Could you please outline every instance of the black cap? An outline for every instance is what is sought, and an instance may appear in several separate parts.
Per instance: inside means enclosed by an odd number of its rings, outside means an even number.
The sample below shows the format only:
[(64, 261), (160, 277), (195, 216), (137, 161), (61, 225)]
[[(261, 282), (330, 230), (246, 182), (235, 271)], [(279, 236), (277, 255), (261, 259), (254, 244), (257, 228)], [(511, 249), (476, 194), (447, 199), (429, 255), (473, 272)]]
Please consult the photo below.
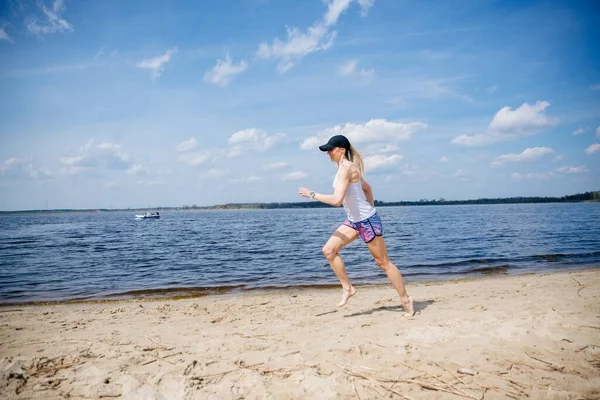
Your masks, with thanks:
[(331, 137), (328, 142), (324, 145), (319, 146), (320, 151), (328, 151), (335, 147), (340, 147), (345, 149), (348, 150), (350, 149), (350, 143), (348, 139), (344, 136), (342, 135), (338, 135)]

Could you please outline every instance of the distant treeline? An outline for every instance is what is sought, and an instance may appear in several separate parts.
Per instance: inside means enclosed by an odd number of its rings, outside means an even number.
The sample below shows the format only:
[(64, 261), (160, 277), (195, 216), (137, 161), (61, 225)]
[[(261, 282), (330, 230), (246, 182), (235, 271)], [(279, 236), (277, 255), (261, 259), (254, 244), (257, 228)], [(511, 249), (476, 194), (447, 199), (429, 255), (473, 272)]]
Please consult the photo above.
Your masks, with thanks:
[[(375, 200), (375, 206), (379, 207), (390, 206), (408, 206), (431, 205), (457, 205), (480, 204), (507, 204), (530, 203), (549, 203), (572, 202), (595, 201), (600, 201), (600, 191), (594, 191), (559, 197), (521, 197), (499, 198), (484, 198), (469, 200), (447, 200), (443, 198), (428, 200), (430, 199), (423, 199), (416, 201), (403, 201), (391, 202)], [(321, 208), (332, 207), (321, 202), (309, 201), (301, 202), (263, 203), (230, 203), (206, 207), (186, 207), (190, 209), (277, 209), (286, 208)]]
[[(469, 200), (447, 200), (443, 198), (435, 199), (423, 199), (416, 201), (403, 201), (391, 202), (375, 200), (376, 207), (395, 206), (447, 205), (490, 204), (546, 203), (556, 203), (600, 201), (600, 191), (593, 191), (560, 197), (520, 197), (498, 198), (484, 198)], [(124, 209), (70, 209), (36, 210), (6, 212), (0, 211), (0, 214), (17, 213), (67, 212), (98, 212), (121, 211), (145, 211), (152, 210), (157, 211), (198, 210), (221, 210), (244, 209), (278, 209), (301, 208), (327, 208), (332, 206), (316, 201), (303, 201), (301, 202), (283, 202), (261, 203), (231, 203), (209, 206), (186, 205), (179, 207), (130, 208)]]

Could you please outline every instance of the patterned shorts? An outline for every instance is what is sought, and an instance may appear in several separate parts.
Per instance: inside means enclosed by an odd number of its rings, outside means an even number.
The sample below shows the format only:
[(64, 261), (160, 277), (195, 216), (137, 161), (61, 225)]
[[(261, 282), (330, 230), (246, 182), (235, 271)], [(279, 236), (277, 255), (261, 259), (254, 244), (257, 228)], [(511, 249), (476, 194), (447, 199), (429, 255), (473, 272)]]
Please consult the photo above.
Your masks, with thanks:
[(375, 239), (376, 236), (383, 236), (383, 226), (380, 218), (377, 212), (372, 216), (364, 220), (357, 222), (352, 222), (348, 220), (344, 221), (343, 225), (350, 227), (356, 230), (359, 235), (365, 243), (368, 243)]

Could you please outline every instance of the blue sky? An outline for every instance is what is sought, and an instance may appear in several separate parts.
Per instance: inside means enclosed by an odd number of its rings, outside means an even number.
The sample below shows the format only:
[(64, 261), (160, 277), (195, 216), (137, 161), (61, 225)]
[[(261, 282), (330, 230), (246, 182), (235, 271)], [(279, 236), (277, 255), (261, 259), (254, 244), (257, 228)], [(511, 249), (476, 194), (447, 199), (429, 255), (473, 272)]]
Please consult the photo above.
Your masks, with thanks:
[(335, 167), (316, 147), (336, 132), (346, 134), (367, 161), (366, 175), (378, 200), (459, 199), (517, 196), (556, 196), (600, 189), (600, 31), (597, 18), (600, 8), (596, 1), (503, 1), (481, 0), (441, 1), (357, 0), (107, 1), (96, 2), (3, 0), (0, 18), (0, 210), (38, 209), (49, 208), (106, 208), (208, 205), (229, 202), (298, 201), (297, 188), (304, 185), (318, 192), (330, 193)]

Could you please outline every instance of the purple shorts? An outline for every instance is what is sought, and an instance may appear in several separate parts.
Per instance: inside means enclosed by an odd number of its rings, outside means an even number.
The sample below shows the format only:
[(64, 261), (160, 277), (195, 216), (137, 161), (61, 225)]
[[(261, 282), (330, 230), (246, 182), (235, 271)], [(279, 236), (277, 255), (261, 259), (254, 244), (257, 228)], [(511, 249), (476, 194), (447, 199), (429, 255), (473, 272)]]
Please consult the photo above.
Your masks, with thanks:
[(359, 235), (365, 243), (368, 243), (375, 239), (376, 236), (383, 236), (383, 226), (380, 218), (377, 212), (372, 216), (364, 220), (357, 222), (352, 222), (348, 220), (344, 221), (343, 225), (350, 227), (356, 230)]

